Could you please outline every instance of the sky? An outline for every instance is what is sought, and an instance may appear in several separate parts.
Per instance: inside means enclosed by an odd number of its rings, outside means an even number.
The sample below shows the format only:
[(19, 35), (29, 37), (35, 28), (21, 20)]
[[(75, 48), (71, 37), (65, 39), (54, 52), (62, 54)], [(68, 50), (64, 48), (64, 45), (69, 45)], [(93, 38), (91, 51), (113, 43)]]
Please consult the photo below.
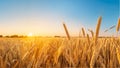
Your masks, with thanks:
[(104, 30), (112, 26), (117, 24), (118, 18), (120, 18), (120, 0), (0, 0), (0, 34), (5, 35), (13, 35), (11, 34), (25, 35), (31, 33), (32, 33), (35, 35), (47, 36), (62, 35), (66, 35), (62, 23), (63, 25), (63, 21), (67, 26), (68, 30), (71, 36), (78, 36), (80, 31), (83, 26), (88, 34), (89, 32), (86, 30), (88, 29), (92, 29), (94, 32), (96, 27), (98, 17), (101, 16), (102, 16), (102, 22), (100, 30), (100, 35), (112, 35), (116, 34), (115, 28), (105, 33), (104, 34)]

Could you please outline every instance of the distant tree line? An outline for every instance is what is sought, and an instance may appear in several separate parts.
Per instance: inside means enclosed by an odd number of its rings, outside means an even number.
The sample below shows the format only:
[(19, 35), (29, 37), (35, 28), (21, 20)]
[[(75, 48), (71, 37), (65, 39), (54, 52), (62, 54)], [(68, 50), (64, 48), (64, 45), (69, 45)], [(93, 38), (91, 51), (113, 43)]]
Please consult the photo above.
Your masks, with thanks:
[(28, 36), (23, 35), (19, 35), (21, 36), (17, 35), (9, 35), (11, 36), (5, 35), (7, 36), (0, 35), (0, 38), (24, 38)]

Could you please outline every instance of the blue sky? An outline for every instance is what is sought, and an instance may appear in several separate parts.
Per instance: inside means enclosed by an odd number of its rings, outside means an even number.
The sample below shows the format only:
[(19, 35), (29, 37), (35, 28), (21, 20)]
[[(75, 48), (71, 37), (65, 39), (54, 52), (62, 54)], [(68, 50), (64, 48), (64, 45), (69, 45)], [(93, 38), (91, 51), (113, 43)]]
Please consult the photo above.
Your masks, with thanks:
[(102, 22), (100, 34), (103, 35), (111, 35), (116, 34), (114, 29), (105, 33), (104, 34), (104, 30), (108, 28), (113, 25), (116, 25), (117, 21), (120, 16), (120, 4), (119, 6), (120, 1), (118, 0), (0, 0), (0, 33), (5, 35), (14, 34), (27, 34), (31, 32), (32, 33), (36, 35), (41, 35), (45, 36), (47, 35), (51, 36), (56, 35), (65, 35), (65, 33), (62, 24), (63, 20), (65, 22), (71, 35), (78, 35), (79, 32), (82, 27), (83, 27), (87, 30), (88, 28), (93, 30), (95, 31), (97, 20), (99, 16), (102, 16)]

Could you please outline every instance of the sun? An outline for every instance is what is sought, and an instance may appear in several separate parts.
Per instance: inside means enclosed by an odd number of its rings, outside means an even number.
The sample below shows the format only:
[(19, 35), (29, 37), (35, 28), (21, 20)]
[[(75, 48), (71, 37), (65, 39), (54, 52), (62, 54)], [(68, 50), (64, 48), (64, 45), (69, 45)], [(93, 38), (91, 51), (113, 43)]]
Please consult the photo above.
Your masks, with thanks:
[(31, 33), (30, 33), (26, 36), (31, 37), (34, 35)]

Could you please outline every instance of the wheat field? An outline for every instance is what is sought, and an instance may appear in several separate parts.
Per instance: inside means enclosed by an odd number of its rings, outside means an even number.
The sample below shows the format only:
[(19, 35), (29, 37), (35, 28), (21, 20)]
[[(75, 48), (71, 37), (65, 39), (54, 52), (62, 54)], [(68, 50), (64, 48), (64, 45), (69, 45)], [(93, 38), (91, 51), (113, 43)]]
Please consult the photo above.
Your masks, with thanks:
[[(53, 37), (49, 38), (45, 37), (47, 38), (42, 37), (40, 38), (35, 37), (23, 38), (0, 38), (0, 68), (42, 68), (67, 68), (65, 67), (74, 68), (119, 68), (120, 66), (120, 38), (118, 37), (99, 37), (99, 34), (102, 17), (98, 17), (98, 22), (96, 26), (96, 32), (95, 30), (94, 34), (92, 30), (90, 30), (92, 36), (90, 38), (90, 35), (84, 32), (86, 31), (82, 27), (83, 37), (71, 37), (65, 24), (63, 24), (67, 37), (63, 38), (62, 37), (58, 38)], [(118, 32), (120, 27), (120, 18), (116, 27), (116, 31)]]
[[(92, 38), (91, 37), (88, 44), (88, 42), (87, 38), (73, 38), (70, 40), (68, 40), (64, 38), (13, 38), (15, 39), (9, 38), (1, 38), (0, 41), (0, 68), (32, 68), (49, 67), (61, 68), (64, 67), (76, 67), (89, 68), (91, 64), (91, 61), (95, 61), (93, 68), (94, 67), (111, 68), (115, 67), (120, 67), (119, 60), (120, 62), (120, 39), (116, 38), (99, 38), (98, 44), (95, 46)], [(91, 59), (93, 55), (97, 55), (97, 58), (93, 60), (91, 60)]]

